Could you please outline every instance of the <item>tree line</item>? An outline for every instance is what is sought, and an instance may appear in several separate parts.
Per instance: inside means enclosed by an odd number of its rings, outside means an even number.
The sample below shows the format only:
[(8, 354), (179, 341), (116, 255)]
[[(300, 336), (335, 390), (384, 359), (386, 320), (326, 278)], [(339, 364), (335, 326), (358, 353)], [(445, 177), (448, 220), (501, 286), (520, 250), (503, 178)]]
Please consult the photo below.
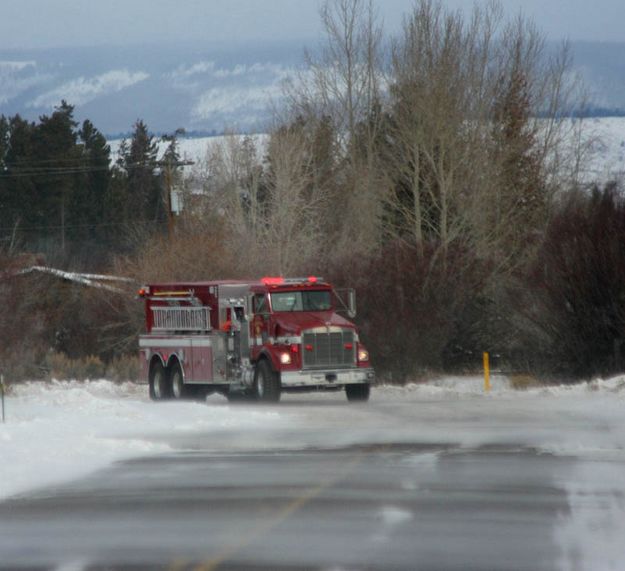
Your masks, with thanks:
[[(165, 201), (157, 179), (154, 141), (139, 121), (130, 143), (123, 144), (119, 158), (109, 169), (95, 170), (108, 153), (105, 141), (88, 121), (79, 130), (66, 103), (34, 126), (17, 119), (3, 119), (0, 153), (4, 172), (17, 174), (16, 148), (32, 158), (31, 164), (92, 165), (88, 172), (30, 173), (0, 179), (0, 204), (13, 205), (4, 234), (12, 243), (27, 220), (19, 196), (47, 195), (39, 212), (29, 212), (28, 224), (43, 229), (38, 239), (58, 238), (59, 226), (77, 231), (64, 239), (101, 239), (78, 233), (85, 220), (109, 221), (128, 231), (141, 227), (142, 238), (123, 251), (118, 230), (104, 240), (106, 251), (116, 253), (108, 267), (141, 281), (251, 277), (269, 274), (322, 274), (337, 284), (356, 287), (359, 297), (359, 325), (381, 375), (398, 382), (445, 370), (468, 371), (477, 368), (483, 350), (494, 354), (500, 367), (550, 378), (573, 379), (618, 371), (623, 365), (625, 294), (618, 272), (624, 266), (625, 204), (617, 182), (599, 188), (584, 178), (585, 147), (580, 132), (580, 91), (571, 74), (569, 50), (547, 51), (542, 33), (523, 16), (507, 21), (498, 2), (475, 6), (469, 14), (446, 10), (438, 0), (419, 0), (405, 16), (402, 30), (394, 37), (385, 36), (371, 0), (329, 0), (320, 11), (326, 37), (322, 49), (305, 54), (306, 66), (284, 86), (284, 99), (264, 138), (229, 135), (209, 147), (206, 158), (195, 166), (190, 184), (200, 192), (189, 193), (173, 234), (163, 233)], [(141, 322), (139, 307), (128, 298), (106, 316), (111, 329), (131, 342)]]
[(125, 229), (135, 227), (150, 229), (164, 225), (166, 213), (162, 197), (163, 187), (157, 155), (157, 141), (143, 121), (137, 121), (130, 139), (123, 141), (117, 157), (113, 157), (105, 136), (87, 119), (80, 126), (74, 119), (72, 106), (63, 101), (49, 116), (43, 116), (36, 122), (27, 121), (18, 115), (11, 117), (0, 116), (0, 211), (2, 215), (1, 237), (3, 246), (8, 252), (27, 251), (43, 253), (47, 258), (62, 264), (101, 266), (111, 261), (111, 253), (127, 251), (128, 247)]

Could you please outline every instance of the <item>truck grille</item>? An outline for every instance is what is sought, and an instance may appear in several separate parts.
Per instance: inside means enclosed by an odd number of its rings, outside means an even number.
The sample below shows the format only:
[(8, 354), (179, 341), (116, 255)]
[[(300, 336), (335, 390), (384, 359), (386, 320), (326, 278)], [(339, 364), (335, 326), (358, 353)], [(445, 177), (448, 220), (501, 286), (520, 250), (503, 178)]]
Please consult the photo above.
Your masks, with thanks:
[(354, 332), (350, 330), (341, 330), (343, 331), (319, 332), (305, 332), (302, 337), (303, 344), (302, 348), (303, 362), (303, 368), (307, 369), (334, 368), (344, 368), (354, 366), (355, 362), (355, 353)]

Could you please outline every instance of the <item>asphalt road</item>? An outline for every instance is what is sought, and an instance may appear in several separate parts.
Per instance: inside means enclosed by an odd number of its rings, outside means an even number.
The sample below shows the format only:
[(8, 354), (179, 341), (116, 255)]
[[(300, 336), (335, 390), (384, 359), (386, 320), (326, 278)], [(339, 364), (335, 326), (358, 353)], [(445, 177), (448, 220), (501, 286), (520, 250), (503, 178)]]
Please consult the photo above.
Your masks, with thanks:
[[(308, 400), (303, 396), (275, 407), (276, 414), (288, 417), (283, 427), (246, 434), (236, 427), (178, 438), (160, 435), (177, 450), (169, 455), (118, 463), (87, 478), (0, 503), (0, 569), (54, 569), (58, 571), (125, 569), (210, 570), (214, 569), (289, 570), (427, 570), (561, 569), (564, 556), (560, 530), (572, 513), (564, 484), (586, 459), (537, 451), (526, 436), (513, 437), (525, 417), (500, 415), (495, 423), (484, 419), (489, 403), (409, 403), (392, 401), (353, 406), (340, 400)], [(466, 434), (499, 429), (499, 437), (473, 446), (467, 443)], [(443, 414), (439, 429), (434, 420)], [(559, 423), (543, 425), (547, 431)]]

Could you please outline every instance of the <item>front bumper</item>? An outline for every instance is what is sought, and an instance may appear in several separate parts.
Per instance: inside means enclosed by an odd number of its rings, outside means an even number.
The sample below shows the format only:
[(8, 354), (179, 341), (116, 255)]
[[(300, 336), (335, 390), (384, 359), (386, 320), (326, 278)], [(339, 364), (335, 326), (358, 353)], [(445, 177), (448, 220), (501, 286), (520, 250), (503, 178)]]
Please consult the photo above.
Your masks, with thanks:
[(357, 369), (351, 369), (303, 371), (289, 371), (281, 372), (281, 386), (285, 388), (294, 387), (328, 387), (341, 386), (347, 384), (356, 384), (373, 383), (375, 376), (373, 368), (359, 368)]

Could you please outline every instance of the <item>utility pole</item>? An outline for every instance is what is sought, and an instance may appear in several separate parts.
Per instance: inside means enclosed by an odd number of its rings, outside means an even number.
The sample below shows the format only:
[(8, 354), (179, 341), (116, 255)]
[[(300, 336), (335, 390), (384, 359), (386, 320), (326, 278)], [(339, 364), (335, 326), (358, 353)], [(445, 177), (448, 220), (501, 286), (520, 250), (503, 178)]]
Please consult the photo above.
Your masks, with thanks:
[(172, 237), (174, 228), (174, 214), (172, 208), (172, 196), (174, 177), (174, 170), (179, 167), (188, 166), (195, 164), (194, 161), (186, 160), (174, 160), (170, 157), (169, 157), (157, 162), (157, 165), (163, 168), (165, 184), (165, 190), (167, 194), (165, 202), (167, 206), (168, 236), (170, 241)]
[(65, 252), (65, 236), (66, 232), (65, 227), (65, 192), (64, 189), (61, 198), (61, 250), (64, 255)]

